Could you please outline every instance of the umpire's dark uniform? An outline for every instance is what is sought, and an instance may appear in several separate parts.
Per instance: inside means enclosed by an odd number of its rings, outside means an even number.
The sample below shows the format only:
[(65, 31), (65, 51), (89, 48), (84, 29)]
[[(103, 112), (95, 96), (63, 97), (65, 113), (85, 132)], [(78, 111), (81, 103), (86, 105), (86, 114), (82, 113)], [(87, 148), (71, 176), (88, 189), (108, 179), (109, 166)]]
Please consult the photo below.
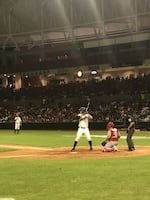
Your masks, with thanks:
[(127, 137), (126, 139), (127, 143), (129, 152), (130, 151), (134, 151), (135, 150), (134, 143), (132, 137), (134, 133), (135, 129), (135, 123), (134, 119), (128, 116), (127, 116), (126, 121), (127, 133)]

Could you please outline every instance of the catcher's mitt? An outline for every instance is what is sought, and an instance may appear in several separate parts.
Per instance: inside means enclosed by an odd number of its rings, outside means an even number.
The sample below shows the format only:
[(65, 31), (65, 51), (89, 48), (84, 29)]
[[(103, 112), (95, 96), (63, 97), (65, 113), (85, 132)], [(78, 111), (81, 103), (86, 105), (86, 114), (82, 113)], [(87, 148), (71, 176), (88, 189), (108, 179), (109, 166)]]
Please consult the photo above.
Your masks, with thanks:
[(104, 141), (100, 143), (102, 144), (100, 145), (105, 146), (107, 142), (105, 141)]

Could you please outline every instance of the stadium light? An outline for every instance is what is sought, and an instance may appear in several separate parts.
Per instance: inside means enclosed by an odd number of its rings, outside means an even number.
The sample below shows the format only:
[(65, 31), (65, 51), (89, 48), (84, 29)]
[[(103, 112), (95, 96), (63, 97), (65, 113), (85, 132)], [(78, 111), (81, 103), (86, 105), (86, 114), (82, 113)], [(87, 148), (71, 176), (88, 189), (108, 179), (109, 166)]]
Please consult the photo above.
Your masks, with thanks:
[(77, 75), (79, 78), (82, 77), (83, 74), (82, 71), (78, 71), (77, 74)]
[(97, 73), (97, 71), (96, 70), (92, 70), (91, 73), (92, 75), (96, 75)]

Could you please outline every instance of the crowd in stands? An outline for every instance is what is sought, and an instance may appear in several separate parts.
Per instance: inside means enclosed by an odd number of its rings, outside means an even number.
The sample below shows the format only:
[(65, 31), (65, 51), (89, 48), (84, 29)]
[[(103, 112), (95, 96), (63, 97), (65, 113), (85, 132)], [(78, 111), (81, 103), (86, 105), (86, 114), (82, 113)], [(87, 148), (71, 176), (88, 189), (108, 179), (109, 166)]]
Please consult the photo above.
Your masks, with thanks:
[(73, 82), (61, 84), (52, 84), (52, 83), (45, 87), (29, 88), (22, 88), (19, 90), (12, 90), (7, 88), (1, 88), (1, 94), (0, 99), (1, 103), (0, 112), (0, 122), (13, 122), (15, 114), (19, 112), (22, 118), (23, 122), (73, 122), (77, 120), (78, 109), (82, 106), (86, 106), (87, 103), (90, 99), (90, 106), (89, 111), (93, 116), (95, 122), (109, 120), (118, 121), (122, 121), (125, 113), (129, 113), (138, 120), (145, 121), (150, 121), (150, 102), (149, 98), (150, 92), (150, 75), (143, 76), (134, 77), (126, 78), (109, 78), (100, 81), (92, 80), (85, 82)]

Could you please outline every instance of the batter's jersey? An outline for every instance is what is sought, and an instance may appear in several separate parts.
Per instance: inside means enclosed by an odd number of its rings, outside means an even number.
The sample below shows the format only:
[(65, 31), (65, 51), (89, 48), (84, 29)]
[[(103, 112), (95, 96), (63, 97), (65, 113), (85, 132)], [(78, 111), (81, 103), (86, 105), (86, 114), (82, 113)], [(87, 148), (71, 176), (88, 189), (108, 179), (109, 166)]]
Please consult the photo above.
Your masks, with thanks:
[(88, 114), (84, 114), (84, 115), (79, 114), (80, 116), (78, 127), (81, 128), (88, 128), (88, 122), (89, 122), (88, 118)]

